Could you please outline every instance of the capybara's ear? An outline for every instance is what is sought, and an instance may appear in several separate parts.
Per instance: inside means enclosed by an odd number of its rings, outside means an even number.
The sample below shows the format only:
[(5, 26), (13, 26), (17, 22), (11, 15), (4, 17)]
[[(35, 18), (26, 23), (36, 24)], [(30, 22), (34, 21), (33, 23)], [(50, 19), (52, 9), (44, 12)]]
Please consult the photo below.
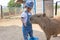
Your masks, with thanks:
[(44, 13), (43, 16), (44, 17), (47, 15)]

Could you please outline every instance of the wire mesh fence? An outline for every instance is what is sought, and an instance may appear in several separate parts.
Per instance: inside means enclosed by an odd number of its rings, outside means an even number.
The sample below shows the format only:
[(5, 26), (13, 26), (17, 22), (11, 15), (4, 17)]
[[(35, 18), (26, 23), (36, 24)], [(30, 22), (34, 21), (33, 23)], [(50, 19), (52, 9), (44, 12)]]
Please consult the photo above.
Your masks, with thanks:
[[(23, 11), (22, 8), (18, 7), (12, 7), (2, 6), (2, 10), (3, 18), (9, 18), (10, 17), (19, 16), (22, 12)], [(1, 15), (1, 6), (0, 8), (0, 15)], [(0, 16), (0, 17), (1, 17), (1, 16)]]
[[(2, 6), (2, 8), (0, 7), (0, 18), (1, 18), (1, 14), (4, 14), (2, 15), (4, 19), (5, 18), (6, 20), (7, 18), (19, 18), (22, 12), (25, 10), (22, 7), (7, 7), (7, 6)], [(32, 12), (33, 15), (35, 12), (34, 12), (34, 7), (31, 12)], [(1, 10), (2, 9), (2, 10)], [(1, 12), (2, 11), (2, 12)]]

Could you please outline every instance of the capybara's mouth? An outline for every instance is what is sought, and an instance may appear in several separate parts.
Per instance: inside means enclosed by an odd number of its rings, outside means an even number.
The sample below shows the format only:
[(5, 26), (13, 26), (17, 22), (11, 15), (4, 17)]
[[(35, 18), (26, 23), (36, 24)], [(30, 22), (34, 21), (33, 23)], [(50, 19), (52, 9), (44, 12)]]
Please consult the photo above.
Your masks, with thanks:
[(29, 21), (34, 24), (36, 24), (34, 20)]

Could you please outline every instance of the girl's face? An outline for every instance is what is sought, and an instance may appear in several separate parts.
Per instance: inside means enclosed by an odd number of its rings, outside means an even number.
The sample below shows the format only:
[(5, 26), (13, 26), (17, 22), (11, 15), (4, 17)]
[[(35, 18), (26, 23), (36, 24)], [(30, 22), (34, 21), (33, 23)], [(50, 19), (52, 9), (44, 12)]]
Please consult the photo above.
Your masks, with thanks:
[(30, 12), (32, 8), (29, 8), (28, 6), (27, 11)]

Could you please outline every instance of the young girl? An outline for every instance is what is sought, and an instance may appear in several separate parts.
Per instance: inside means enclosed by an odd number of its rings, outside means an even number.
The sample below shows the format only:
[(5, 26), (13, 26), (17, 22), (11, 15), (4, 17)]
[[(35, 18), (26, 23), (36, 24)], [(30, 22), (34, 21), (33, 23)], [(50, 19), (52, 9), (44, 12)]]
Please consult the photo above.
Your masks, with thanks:
[(31, 11), (33, 7), (33, 2), (29, 1), (30, 2), (26, 2), (25, 6), (26, 10), (21, 14), (21, 18), (23, 25), (22, 24), (23, 28), (23, 32), (24, 40), (28, 40), (28, 34), (32, 40), (33, 37), (33, 34), (32, 25), (30, 21), (30, 18), (32, 14), (31, 15)]

